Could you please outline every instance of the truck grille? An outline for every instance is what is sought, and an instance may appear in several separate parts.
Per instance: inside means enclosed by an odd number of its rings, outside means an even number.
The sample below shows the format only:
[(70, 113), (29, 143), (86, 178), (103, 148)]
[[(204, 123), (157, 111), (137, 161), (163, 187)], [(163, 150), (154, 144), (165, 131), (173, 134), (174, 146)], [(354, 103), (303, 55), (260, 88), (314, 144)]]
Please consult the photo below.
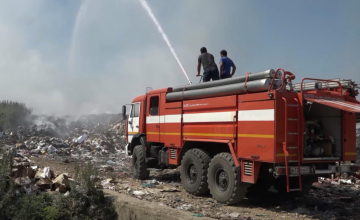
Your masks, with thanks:
[(252, 173), (253, 162), (243, 162), (244, 164), (244, 175), (250, 176), (254, 175)]
[(170, 158), (172, 159), (176, 159), (176, 149), (170, 149)]

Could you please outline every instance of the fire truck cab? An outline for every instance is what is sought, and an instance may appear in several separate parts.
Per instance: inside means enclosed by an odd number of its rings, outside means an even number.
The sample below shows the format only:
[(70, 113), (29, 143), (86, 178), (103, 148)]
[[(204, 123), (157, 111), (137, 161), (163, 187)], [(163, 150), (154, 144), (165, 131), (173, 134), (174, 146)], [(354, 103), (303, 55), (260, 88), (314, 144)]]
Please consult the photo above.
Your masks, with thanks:
[(242, 77), (185, 86), (181, 89), (169, 88), (153, 90), (135, 98), (131, 104), (130, 113), (123, 105), (123, 114), (126, 121), (126, 153), (132, 156), (132, 165), (133, 177), (141, 180), (149, 178), (149, 168), (164, 169), (180, 167), (181, 182), (185, 190), (194, 195), (203, 195), (210, 193), (220, 203), (235, 204), (243, 198), (250, 187), (261, 186), (260, 188), (266, 190), (272, 185), (280, 192), (300, 191), (305, 192), (310, 189), (312, 182), (317, 181), (317, 177), (337, 173), (351, 173), (359, 170), (359, 166), (354, 165), (356, 158), (356, 113), (360, 113), (360, 102), (355, 99), (358, 86), (354, 82), (340, 79), (331, 80), (311, 79), (304, 79), (298, 84), (293, 84), (296, 75), (282, 69), (260, 72), (268, 79), (257, 79), (256, 74), (248, 74)]

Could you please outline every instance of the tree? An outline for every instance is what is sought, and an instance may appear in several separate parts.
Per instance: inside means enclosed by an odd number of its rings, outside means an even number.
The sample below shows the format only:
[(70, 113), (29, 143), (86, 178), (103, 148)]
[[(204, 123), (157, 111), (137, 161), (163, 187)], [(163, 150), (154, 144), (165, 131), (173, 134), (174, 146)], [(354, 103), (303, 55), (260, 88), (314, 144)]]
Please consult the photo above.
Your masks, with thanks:
[(25, 107), (27, 106), (23, 103), (16, 102), (5, 100), (7, 101), (4, 101), (0, 102), (0, 131), (5, 131), (3, 130), (11, 129), (24, 124), (27, 122), (26, 118), (32, 113), (32, 109)]

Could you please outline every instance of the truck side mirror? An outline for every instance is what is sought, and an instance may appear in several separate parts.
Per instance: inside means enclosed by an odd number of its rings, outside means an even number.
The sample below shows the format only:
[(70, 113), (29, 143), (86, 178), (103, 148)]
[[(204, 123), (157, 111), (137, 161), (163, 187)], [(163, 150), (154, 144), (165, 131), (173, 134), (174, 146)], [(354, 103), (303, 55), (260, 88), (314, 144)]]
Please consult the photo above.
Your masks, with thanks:
[(126, 120), (126, 107), (124, 104), (122, 107), (122, 114), (123, 120)]

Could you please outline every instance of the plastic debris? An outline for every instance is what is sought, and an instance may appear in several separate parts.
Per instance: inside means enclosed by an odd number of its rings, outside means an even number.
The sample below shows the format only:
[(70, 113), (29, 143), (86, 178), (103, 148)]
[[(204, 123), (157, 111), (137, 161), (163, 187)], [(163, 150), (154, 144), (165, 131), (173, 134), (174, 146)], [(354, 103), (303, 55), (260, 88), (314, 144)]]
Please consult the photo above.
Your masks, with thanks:
[(176, 209), (181, 210), (190, 211), (192, 209), (192, 205), (190, 204), (185, 204), (181, 206), (176, 208)]
[(141, 191), (133, 191), (132, 193), (137, 196), (141, 196), (147, 194), (145, 192)]
[(77, 138), (76, 142), (81, 144), (82, 143), (88, 138), (87, 134), (83, 134), (82, 136), (78, 137), (78, 140)]
[(58, 151), (54, 146), (50, 145), (47, 150), (48, 153), (50, 154), (54, 153)]
[(240, 214), (236, 212), (234, 212), (228, 215), (232, 218), (238, 218)]
[(41, 175), (40, 174), (40, 178), (44, 178), (42, 179), (46, 178), (49, 178), (50, 180), (51, 176), (51, 171), (49, 167), (45, 167)]

